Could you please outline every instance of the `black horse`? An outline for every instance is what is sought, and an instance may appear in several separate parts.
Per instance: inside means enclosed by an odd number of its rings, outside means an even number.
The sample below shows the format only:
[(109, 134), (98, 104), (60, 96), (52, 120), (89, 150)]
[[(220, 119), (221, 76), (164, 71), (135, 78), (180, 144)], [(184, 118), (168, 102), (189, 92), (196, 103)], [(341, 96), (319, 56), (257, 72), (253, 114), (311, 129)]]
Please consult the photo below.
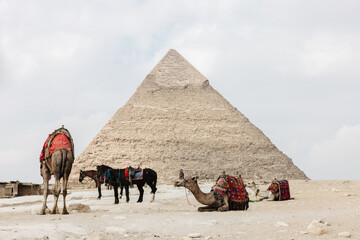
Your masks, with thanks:
[[(126, 169), (110, 169), (103, 166), (98, 166), (97, 169), (98, 178), (106, 183), (110, 184), (114, 187), (115, 204), (119, 203), (118, 195), (118, 191), (117, 187), (121, 184), (121, 194), (123, 186), (125, 186), (126, 196), (126, 202), (130, 202), (129, 193), (129, 187), (130, 183), (128, 179), (126, 178), (125, 173)], [(143, 179), (139, 180), (132, 180), (132, 183), (137, 185), (140, 194), (139, 198), (137, 202), (143, 202), (143, 196), (144, 192), (143, 187), (146, 183), (150, 186), (153, 196), (151, 201), (153, 201), (155, 197), (156, 190), (157, 190), (156, 186), (157, 180), (157, 173), (153, 170), (146, 167), (143, 171)]]

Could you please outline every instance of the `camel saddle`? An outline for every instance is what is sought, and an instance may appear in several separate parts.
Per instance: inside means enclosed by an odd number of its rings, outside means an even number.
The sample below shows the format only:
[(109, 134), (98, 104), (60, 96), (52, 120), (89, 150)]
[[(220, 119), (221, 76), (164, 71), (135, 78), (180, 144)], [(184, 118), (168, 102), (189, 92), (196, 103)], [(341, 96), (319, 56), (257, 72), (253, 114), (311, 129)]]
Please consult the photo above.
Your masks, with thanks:
[(280, 201), (285, 200), (287, 200), (291, 198), (290, 194), (290, 190), (288, 181), (286, 180), (275, 180), (268, 188), (268, 190), (272, 192), (275, 196), (276, 193), (279, 193), (279, 198), (275, 199), (276, 200)]
[(73, 140), (69, 131), (62, 126), (62, 127), (56, 130), (48, 136), (43, 146), (40, 157), (40, 161), (46, 160), (47, 159), (51, 156), (54, 151), (61, 149), (65, 149), (71, 152), (74, 159), (74, 147)]

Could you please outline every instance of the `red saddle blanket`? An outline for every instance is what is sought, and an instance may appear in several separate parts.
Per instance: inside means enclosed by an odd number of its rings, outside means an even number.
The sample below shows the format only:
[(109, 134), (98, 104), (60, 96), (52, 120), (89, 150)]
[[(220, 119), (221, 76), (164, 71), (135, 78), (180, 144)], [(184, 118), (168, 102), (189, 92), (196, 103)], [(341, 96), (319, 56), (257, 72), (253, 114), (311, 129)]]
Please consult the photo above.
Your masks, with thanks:
[(236, 202), (240, 202), (249, 201), (248, 194), (244, 185), (241, 177), (237, 178), (229, 175), (226, 176), (221, 176), (213, 187), (212, 189), (215, 193), (216, 198), (223, 198), (227, 193), (228, 197), (229, 195), (230, 201)]
[[(49, 149), (50, 155), (57, 150), (61, 149), (65, 149), (71, 152), (72, 152), (71, 144), (70, 141), (66, 135), (64, 134), (58, 133), (53, 139), (51, 145)], [(40, 156), (40, 161), (45, 158), (45, 151), (51, 138), (51, 133), (46, 140), (43, 146)]]
[(287, 180), (280, 180), (271, 184), (268, 188), (268, 190), (272, 192), (272, 194), (274, 194), (279, 193), (279, 200), (286, 200), (290, 199), (290, 191), (289, 184)]

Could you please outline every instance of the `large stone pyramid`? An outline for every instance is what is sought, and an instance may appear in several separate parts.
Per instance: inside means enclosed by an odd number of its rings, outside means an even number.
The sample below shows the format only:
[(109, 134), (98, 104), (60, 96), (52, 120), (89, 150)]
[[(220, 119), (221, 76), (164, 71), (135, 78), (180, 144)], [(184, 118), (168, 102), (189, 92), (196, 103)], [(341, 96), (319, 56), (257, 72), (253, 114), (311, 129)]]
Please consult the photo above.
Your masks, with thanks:
[(291, 159), (284, 154), (256, 127), (242, 114), (209, 85), (209, 81), (175, 50), (170, 50), (148, 75), (125, 105), (118, 110), (81, 154), (76, 159), (73, 167), (72, 176), (73, 181), (78, 177), (79, 169), (96, 169), (96, 165), (105, 164), (117, 168), (124, 168), (130, 165), (134, 167), (138, 166), (151, 168), (158, 172), (158, 179), (163, 182), (168, 182), (178, 177), (178, 172), (181, 167), (187, 176), (196, 174), (200, 177), (214, 179), (224, 171), (228, 174), (234, 174), (238, 171), (245, 179), (261, 179), (268, 180), (275, 177), (289, 179), (307, 179), (306, 175), (294, 165)]

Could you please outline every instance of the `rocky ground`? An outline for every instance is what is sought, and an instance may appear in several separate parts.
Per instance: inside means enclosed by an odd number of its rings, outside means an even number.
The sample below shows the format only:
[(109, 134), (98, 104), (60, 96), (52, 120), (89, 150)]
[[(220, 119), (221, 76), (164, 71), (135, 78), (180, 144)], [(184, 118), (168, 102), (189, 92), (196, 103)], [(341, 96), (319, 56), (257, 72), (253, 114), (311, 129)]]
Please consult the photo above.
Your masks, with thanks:
[[(42, 196), (30, 196), (7, 199), (0, 199), (0, 239), (263, 239), (346, 239), (360, 239), (360, 181), (344, 181), (340, 180), (324, 181), (306, 181), (299, 180), (290, 182), (291, 193), (294, 200), (279, 202), (264, 201), (251, 203), (248, 211), (215, 212), (205, 213), (196, 212), (199, 205), (190, 192), (186, 193), (183, 188), (175, 188), (169, 185), (159, 185), (155, 202), (150, 203), (150, 188), (145, 188), (144, 203), (136, 203), (138, 192), (136, 188), (130, 190), (131, 203), (126, 203), (123, 198), (118, 205), (113, 205), (114, 199), (111, 190), (103, 190), (104, 197), (100, 200), (96, 200), (97, 194), (96, 189), (76, 190), (72, 189), (68, 199), (68, 206), (71, 211), (69, 215), (49, 215), (41, 216), (36, 214), (41, 207)], [(206, 192), (210, 189), (212, 183), (202, 183), (200, 187)], [(49, 195), (49, 207), (53, 202), (53, 197)], [(62, 206), (62, 199), (60, 199), (60, 209)], [(313, 226), (308, 228), (314, 220)]]

